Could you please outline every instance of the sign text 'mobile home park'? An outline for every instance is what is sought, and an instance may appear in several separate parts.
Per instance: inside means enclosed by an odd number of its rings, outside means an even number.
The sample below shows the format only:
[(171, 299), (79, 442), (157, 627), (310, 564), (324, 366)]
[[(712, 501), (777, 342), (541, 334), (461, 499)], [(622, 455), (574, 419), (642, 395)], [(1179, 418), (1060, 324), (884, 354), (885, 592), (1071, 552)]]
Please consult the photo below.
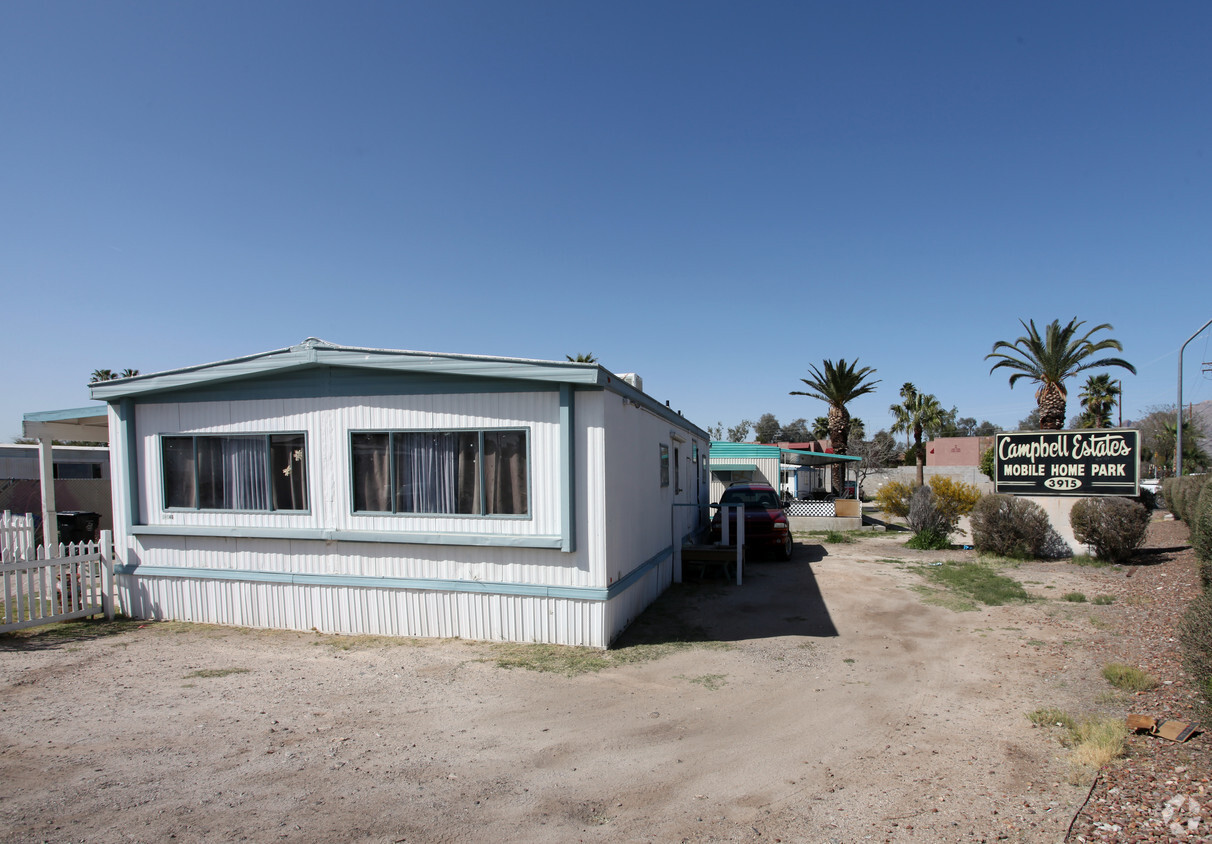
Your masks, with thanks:
[(1070, 431), (1022, 432), (997, 434), (995, 438), (995, 486), (998, 493), (1045, 496), (1072, 495), (1135, 496), (1139, 494), (1139, 432), (1133, 429), (1084, 429)]

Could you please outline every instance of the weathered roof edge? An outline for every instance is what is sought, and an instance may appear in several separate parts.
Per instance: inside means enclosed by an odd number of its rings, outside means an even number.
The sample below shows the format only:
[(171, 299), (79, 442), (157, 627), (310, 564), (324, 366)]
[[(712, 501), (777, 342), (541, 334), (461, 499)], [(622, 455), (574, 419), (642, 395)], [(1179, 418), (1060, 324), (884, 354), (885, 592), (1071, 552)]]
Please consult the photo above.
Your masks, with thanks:
[(315, 365), (329, 365), (387, 371), (412, 372), (501, 379), (527, 380), (606, 389), (628, 398), (706, 439), (708, 434), (685, 418), (598, 364), (478, 355), (381, 349), (340, 345), (310, 337), (300, 344), (282, 349), (154, 373), (90, 384), (90, 398), (107, 402), (165, 391), (221, 382)]

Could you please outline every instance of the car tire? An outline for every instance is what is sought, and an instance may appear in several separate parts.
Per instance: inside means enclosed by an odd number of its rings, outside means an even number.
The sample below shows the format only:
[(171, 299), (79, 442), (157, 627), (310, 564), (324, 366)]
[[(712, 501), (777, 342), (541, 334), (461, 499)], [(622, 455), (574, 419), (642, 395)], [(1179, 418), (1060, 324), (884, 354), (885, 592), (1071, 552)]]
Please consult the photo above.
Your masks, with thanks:
[(785, 537), (783, 545), (779, 549), (777, 553), (778, 559), (782, 561), (787, 561), (791, 559), (793, 550), (793, 538), (789, 532)]

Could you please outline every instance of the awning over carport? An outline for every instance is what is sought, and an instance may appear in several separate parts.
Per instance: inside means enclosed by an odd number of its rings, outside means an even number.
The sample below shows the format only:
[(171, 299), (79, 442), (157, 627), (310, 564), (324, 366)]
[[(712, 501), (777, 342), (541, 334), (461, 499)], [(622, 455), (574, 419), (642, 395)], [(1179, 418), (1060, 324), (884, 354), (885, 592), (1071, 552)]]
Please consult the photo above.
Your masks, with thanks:
[(102, 404), (83, 408), (28, 413), (23, 416), (23, 436), (39, 440), (39, 473), (42, 502), (42, 519), (44, 544), (49, 547), (58, 546), (58, 513), (56, 506), (54, 489), (52, 443), (57, 440), (109, 443), (108, 414), (106, 405)]
[(107, 406), (103, 404), (82, 408), (28, 413), (23, 416), (23, 430), (24, 436), (41, 440), (42, 438), (91, 442), (109, 442)]

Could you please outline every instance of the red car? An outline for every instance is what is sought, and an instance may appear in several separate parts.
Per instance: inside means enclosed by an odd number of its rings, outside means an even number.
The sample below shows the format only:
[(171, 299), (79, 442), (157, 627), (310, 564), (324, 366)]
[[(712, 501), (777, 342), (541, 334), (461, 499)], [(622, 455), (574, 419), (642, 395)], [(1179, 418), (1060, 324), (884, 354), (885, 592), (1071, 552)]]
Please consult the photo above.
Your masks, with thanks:
[[(789, 560), (792, 554), (793, 542), (789, 522), (776, 490), (768, 484), (758, 483), (736, 483), (725, 489), (718, 506), (743, 504), (745, 508), (745, 545), (747, 552), (772, 552), (779, 560)], [(722, 535), (720, 510), (717, 509), (711, 522), (710, 535), (712, 542), (720, 542)], [(736, 532), (736, 522), (735, 511), (730, 511), (730, 540), (735, 544)]]

